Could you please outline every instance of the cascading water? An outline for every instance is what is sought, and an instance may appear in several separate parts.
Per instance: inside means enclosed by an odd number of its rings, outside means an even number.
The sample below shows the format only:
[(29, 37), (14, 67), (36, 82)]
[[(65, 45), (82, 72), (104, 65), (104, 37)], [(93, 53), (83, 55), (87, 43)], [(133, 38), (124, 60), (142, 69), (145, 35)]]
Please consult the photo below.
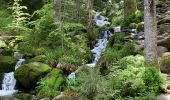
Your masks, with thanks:
[[(102, 52), (104, 52), (107, 46), (108, 41), (109, 37), (111, 37), (113, 35), (112, 32), (111, 32), (108, 30), (104, 31), (102, 31), (101, 34), (100, 40), (99, 38), (98, 41), (92, 50), (91, 50), (93, 54), (94, 58), (95, 59), (91, 62), (93, 63), (87, 64), (86, 65), (90, 67), (95, 67), (96, 64), (100, 58)], [(105, 21), (107, 18), (103, 16), (101, 16), (99, 12), (96, 12), (96, 15), (94, 17), (94, 21), (95, 21), (97, 26), (103, 26), (109, 24), (111, 24), (107, 21)], [(75, 78), (76, 71), (77, 72), (78, 72), (79, 69), (77, 70), (74, 72), (73, 72), (67, 77), (70, 79)], [(121, 27), (119, 26), (117, 27), (115, 27), (113, 28), (114, 32), (121, 32)]]
[[(2, 90), (0, 90), (0, 96), (4, 96), (11, 95), (15, 92), (16, 92), (15, 87), (16, 83), (16, 79), (14, 77), (14, 72), (9, 72), (11, 73), (6, 73), (4, 74), (4, 78), (2, 84)], [(25, 62), (25, 59), (22, 59), (22, 56), (18, 56), (21, 54), (17, 53), (20, 54), (16, 56), (20, 58), (18, 62), (17, 62), (15, 66), (15, 70)], [(14, 54), (15, 56), (15, 53)]]

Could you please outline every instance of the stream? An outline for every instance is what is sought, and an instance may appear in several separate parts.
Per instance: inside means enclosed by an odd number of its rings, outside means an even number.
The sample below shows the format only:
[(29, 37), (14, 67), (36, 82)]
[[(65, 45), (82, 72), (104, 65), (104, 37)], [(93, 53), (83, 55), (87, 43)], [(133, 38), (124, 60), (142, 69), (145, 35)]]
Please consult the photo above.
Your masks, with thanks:
[[(2, 90), (0, 90), (0, 97), (3, 96), (10, 96), (14, 93), (18, 91), (16, 90), (15, 89), (16, 83), (16, 79), (14, 77), (14, 72), (9, 72), (11, 73), (5, 73), (4, 76), (3, 81), (1, 87), (2, 85)], [(25, 62), (25, 59), (23, 59), (23, 55), (17, 52), (15, 52), (14, 54), (14, 58), (15, 57), (19, 59), (15, 66), (15, 70)]]

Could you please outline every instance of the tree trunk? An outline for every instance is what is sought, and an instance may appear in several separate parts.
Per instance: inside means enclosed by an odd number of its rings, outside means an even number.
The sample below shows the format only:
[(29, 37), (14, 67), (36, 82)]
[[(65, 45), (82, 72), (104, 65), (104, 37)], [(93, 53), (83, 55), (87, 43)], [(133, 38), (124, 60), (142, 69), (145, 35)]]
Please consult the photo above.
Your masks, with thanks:
[(88, 14), (88, 23), (87, 21), (88, 25), (87, 26), (88, 32), (90, 32), (92, 28), (93, 24), (92, 18), (93, 16), (93, 0), (88, 0), (88, 6), (87, 4)]
[(135, 14), (135, 12), (137, 9), (137, 4), (136, 0), (124, 0), (124, 17), (126, 17), (132, 15), (134, 12)]
[(60, 16), (61, 8), (61, 0), (54, 0), (54, 20), (56, 21), (60, 21), (60, 17), (62, 16)]
[(144, 28), (145, 34), (145, 51), (146, 59), (148, 64), (152, 64), (157, 63), (157, 28), (156, 15), (156, 11), (155, 0), (144, 0), (144, 26), (145, 30)]

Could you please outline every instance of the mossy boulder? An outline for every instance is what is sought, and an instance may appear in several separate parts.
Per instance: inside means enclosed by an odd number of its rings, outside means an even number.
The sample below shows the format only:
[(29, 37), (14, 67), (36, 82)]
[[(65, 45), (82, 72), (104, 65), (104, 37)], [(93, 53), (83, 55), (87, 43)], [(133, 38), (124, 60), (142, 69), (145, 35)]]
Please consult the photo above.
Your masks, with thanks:
[(26, 88), (29, 89), (31, 89), (35, 87), (38, 80), (49, 72), (51, 68), (49, 67), (50, 66), (39, 62), (33, 62), (31, 63), (25, 64), (18, 68), (14, 73), (15, 78)]
[(3, 56), (12, 56), (13, 54), (13, 53), (12, 49), (8, 48), (4, 48), (1, 53)]
[(14, 95), (14, 97), (20, 100), (20, 99), (23, 100), (31, 100), (32, 99), (32, 95), (27, 93), (18, 93)]
[(17, 61), (18, 60), (11, 56), (0, 56), (0, 73), (4, 73), (11, 72), (15, 70), (15, 65)]
[(166, 73), (170, 73), (170, 52), (165, 52), (167, 53), (163, 53), (161, 63), (161, 67), (160, 68), (162, 72)]
[(44, 55), (41, 55), (37, 56), (27, 61), (30, 62), (42, 62), (42, 63), (46, 61), (46, 56)]
[(50, 98), (53, 98), (59, 94), (61, 92), (59, 92), (62, 87), (63, 83), (64, 85), (65, 79), (63, 75), (63, 71), (59, 69), (56, 68), (52, 70), (46, 77), (42, 79), (40, 83), (43, 82), (44, 84), (45, 85), (40, 84), (39, 83), (37, 96), (39, 99), (48, 97)]
[(0, 48), (3, 49), (1, 48), (6, 48), (7, 46), (7, 45), (4, 41), (0, 40)]
[(138, 28), (137, 27), (137, 24), (135, 23), (130, 23), (129, 26), (129, 28), (134, 29)]

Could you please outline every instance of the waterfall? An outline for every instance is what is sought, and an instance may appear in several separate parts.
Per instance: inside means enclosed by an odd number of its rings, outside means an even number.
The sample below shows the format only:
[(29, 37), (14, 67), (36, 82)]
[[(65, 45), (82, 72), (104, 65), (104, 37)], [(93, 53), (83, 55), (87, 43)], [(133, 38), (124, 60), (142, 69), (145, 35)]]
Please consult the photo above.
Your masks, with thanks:
[[(102, 31), (100, 34), (100, 39), (98, 39), (98, 41), (92, 50), (91, 50), (93, 54), (94, 58), (95, 59), (91, 62), (93, 63), (87, 64), (86, 65), (86, 66), (91, 67), (95, 67), (96, 65), (96, 64), (100, 58), (101, 57), (101, 53), (104, 52), (107, 46), (108, 41), (109, 37), (111, 37), (113, 35), (112, 32), (108, 31), (110, 30), (104, 30), (106, 31)], [(99, 14), (101, 13), (97, 12), (96, 13), (94, 16), (94, 20), (96, 23), (96, 25), (101, 27), (102, 26), (110, 24), (111, 23), (105, 20), (109, 19), (105, 17)], [(75, 78), (76, 72), (77, 72), (81, 69), (77, 69), (76, 71), (71, 73), (68, 77), (70, 79)], [(117, 32), (121, 32), (121, 27), (119, 26), (115, 27), (113, 27), (112, 31), (113, 29), (115, 33)]]
[[(14, 77), (14, 72), (9, 72), (11, 73), (6, 73), (4, 74), (4, 78), (2, 84), (2, 90), (0, 90), (0, 96), (12, 95), (15, 91), (16, 93), (15, 87), (16, 83), (16, 79)], [(22, 56), (18, 57), (20, 58), (18, 62), (17, 62), (15, 66), (15, 70), (25, 62), (25, 59), (22, 59)], [(14, 54), (16, 54), (15, 52)]]

